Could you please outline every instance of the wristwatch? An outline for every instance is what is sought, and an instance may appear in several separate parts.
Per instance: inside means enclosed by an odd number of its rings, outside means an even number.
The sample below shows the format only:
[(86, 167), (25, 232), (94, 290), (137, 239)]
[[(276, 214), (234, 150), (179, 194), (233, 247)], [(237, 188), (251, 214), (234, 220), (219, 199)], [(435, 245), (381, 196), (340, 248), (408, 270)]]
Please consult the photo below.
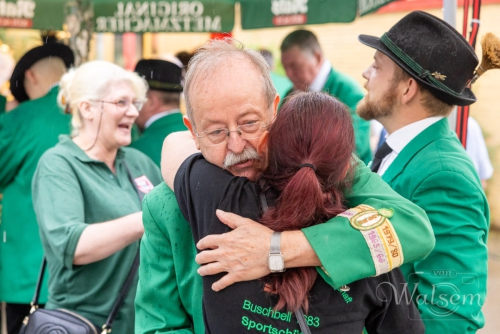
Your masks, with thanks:
[(274, 232), (271, 237), (270, 250), (268, 257), (268, 267), (271, 273), (283, 272), (285, 271), (284, 258), (281, 252), (280, 244), (281, 236), (281, 232)]

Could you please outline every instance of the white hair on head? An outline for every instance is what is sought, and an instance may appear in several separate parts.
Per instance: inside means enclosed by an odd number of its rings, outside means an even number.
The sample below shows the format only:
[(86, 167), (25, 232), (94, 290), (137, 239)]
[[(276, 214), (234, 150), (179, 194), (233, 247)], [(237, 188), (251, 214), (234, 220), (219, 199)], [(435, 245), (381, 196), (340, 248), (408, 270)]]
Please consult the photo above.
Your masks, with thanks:
[(109, 93), (114, 84), (124, 82), (129, 83), (136, 95), (136, 99), (145, 99), (148, 87), (146, 81), (134, 72), (128, 71), (115, 64), (105, 61), (97, 60), (82, 64), (78, 68), (74, 68), (62, 76), (59, 86), (58, 103), (72, 114), (72, 136), (76, 136), (79, 132), (82, 126), (82, 121), (78, 105), (83, 101), (101, 100)]
[(198, 80), (204, 80), (210, 77), (211, 72), (215, 71), (219, 68), (218, 64), (225, 61), (226, 57), (233, 58), (237, 56), (242, 55), (253, 63), (261, 76), (262, 80), (262, 88), (269, 106), (272, 104), (277, 93), (269, 73), (269, 66), (261, 54), (255, 50), (245, 49), (242, 43), (232, 38), (226, 38), (222, 39), (209, 41), (199, 48), (189, 62), (187, 71), (185, 77), (184, 92), (187, 116), (194, 125), (194, 120), (192, 114), (192, 108), (190, 98), (190, 94), (193, 84)]

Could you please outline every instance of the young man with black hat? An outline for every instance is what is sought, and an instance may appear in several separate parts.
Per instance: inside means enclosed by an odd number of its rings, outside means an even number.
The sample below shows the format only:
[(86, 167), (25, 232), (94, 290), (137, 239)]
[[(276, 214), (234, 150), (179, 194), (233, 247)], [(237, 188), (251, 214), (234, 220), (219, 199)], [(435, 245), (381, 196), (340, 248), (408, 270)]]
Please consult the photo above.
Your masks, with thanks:
[[(7, 302), (7, 325), (8, 333), (17, 333), (24, 317), (29, 311), (29, 304), (33, 296), (40, 266), (42, 262), (43, 252), (40, 240), (37, 222), (32, 203), (31, 190), (31, 181), (39, 159), (42, 154), (57, 143), (59, 134), (68, 134), (70, 130), (70, 117), (65, 115), (57, 103), (58, 85), (60, 78), (74, 62), (74, 55), (67, 46), (55, 43), (48, 43), (27, 52), (18, 62), (10, 80), (10, 90), (20, 105), (0, 118), (0, 193), (3, 193), (3, 206), (0, 230), (2, 240), (0, 247), (0, 300)], [(43, 285), (40, 302), (44, 303), (47, 297), (47, 287)]]
[(380, 38), (363, 35), (358, 36), (361, 42), (377, 50), (372, 65), (363, 72), (368, 93), (358, 106), (357, 112), (364, 120), (377, 119), (388, 131), (387, 141), (378, 150), (371, 166), (393, 189), (425, 210), (431, 222), (436, 238), (436, 246), (426, 259), (401, 266), (409, 285), (409, 290), (418, 306), (426, 327), (426, 333), (474, 333), (485, 325), (481, 308), (485, 301), (487, 281), (487, 238), (489, 226), (489, 207), (474, 165), (449, 126), (447, 118), (455, 105), (465, 106), (475, 102), (476, 98), (467, 85), (473, 76), (478, 60), (473, 49), (457, 31), (442, 20), (423, 12), (413, 12), (402, 19)]
[(135, 71), (145, 78), (148, 83), (149, 87), (147, 94), (148, 99), (135, 122), (142, 132), (141, 137), (130, 145), (146, 154), (159, 166), (163, 141), (167, 135), (173, 132), (186, 130), (182, 118), (179, 107), (180, 103), (180, 96), (183, 89), (181, 81), (182, 79), (182, 69), (177, 65), (164, 60), (154, 59), (146, 60), (142, 59), (136, 65)]

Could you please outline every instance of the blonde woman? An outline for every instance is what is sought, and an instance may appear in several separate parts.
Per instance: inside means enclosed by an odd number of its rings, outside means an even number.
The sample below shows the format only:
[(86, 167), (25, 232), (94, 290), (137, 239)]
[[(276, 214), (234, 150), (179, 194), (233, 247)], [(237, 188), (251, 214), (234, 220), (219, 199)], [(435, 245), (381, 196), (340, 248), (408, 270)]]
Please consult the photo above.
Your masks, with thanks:
[[(49, 298), (46, 309), (64, 308), (85, 317), (99, 327), (104, 323), (132, 265), (143, 231), (141, 205), (138, 193), (146, 193), (161, 181), (159, 169), (151, 160), (139, 151), (125, 147), (131, 143), (131, 129), (145, 100), (147, 83), (136, 74), (104, 61), (94, 61), (82, 65), (63, 76), (60, 83), (59, 101), (72, 115), (72, 136), (60, 136), (60, 142), (42, 156), (33, 180), (33, 200), (49, 272)], [(133, 284), (114, 322), (113, 332), (125, 334), (134, 332), (134, 313), (133, 304), (136, 284)]]

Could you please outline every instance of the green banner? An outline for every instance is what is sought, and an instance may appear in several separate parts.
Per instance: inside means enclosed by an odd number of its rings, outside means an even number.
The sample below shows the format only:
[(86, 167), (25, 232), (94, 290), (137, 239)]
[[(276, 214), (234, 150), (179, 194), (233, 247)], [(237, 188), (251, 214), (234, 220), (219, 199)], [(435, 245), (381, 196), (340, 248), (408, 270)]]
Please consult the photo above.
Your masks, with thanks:
[(241, 5), (242, 29), (253, 29), (294, 25), (317, 24), (339, 22), (351, 22), (356, 18), (357, 12), (357, 0), (254, 0), (250, 1), (242, 1)]
[(373, 12), (377, 10), (387, 4), (394, 1), (395, 0), (359, 0), (359, 10), (360, 16), (363, 16)]
[(63, 25), (65, 18), (65, 14), (69, 7), (72, 6), (71, 1), (59, 0), (0, 0), (0, 27), (5, 28), (26, 28), (50, 30), (62, 30)]
[(105, 0), (94, 0), (95, 32), (102, 32), (122, 33), (127, 32), (141, 33), (148, 32), (227, 32), (232, 30), (234, 25), (234, 1), (226, 0), (182, 1), (127, 1)]

